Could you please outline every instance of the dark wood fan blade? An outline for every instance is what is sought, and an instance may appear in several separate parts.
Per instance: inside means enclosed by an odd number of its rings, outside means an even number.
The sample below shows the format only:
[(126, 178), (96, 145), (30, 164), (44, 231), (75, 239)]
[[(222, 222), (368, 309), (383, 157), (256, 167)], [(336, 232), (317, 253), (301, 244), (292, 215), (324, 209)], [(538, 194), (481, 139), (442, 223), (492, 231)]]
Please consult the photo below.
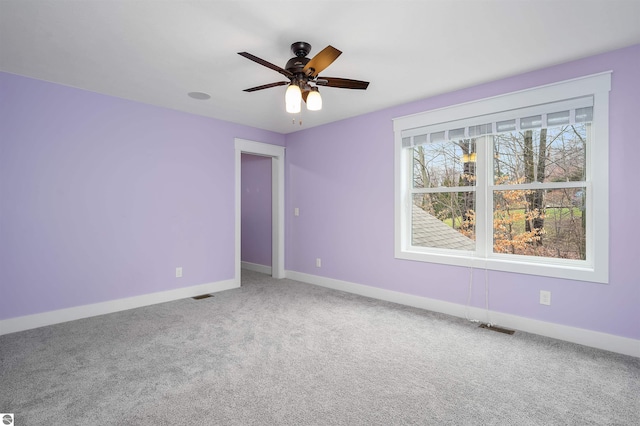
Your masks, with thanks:
[(259, 90), (261, 90), (273, 87), (281, 86), (290, 84), (290, 82), (274, 82), (276, 83), (272, 83), (255, 87), (249, 88), (250, 89), (245, 89), (242, 91), (249, 92), (253, 92)]
[(257, 63), (276, 71), (289, 78), (293, 78), (294, 76), (292, 73), (280, 67), (262, 59), (255, 56), (247, 52), (238, 52), (238, 54)]
[(322, 76), (317, 78), (316, 83), (317, 85), (322, 86), (334, 87), (338, 88), (355, 89), (366, 90), (369, 84), (369, 82), (357, 80), (346, 79), (342, 78), (326, 77)]
[(315, 77), (337, 59), (341, 55), (341, 51), (331, 46), (327, 46), (310, 60), (303, 69), (306, 75)]

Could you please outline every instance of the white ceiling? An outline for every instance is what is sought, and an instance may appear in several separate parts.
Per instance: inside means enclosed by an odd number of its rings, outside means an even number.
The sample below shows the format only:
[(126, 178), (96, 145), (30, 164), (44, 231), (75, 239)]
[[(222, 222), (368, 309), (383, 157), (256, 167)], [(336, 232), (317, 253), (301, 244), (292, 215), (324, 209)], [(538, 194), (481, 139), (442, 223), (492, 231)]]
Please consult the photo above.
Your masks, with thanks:
[[(287, 134), (301, 128), (307, 128), (590, 55), (640, 43), (640, 0), (475, 0), (371, 1), (342, 0), (252, 1), (184, 1), (98, 0), (70, 1), (32, 0), (0, 0), (0, 70), (12, 73)], [(371, 81), (367, 91), (321, 88), (324, 104), (322, 112), (303, 111), (292, 124), (292, 116), (284, 111), (284, 86), (251, 93), (242, 92), (244, 88), (285, 80), (280, 74), (236, 54), (244, 50), (282, 67), (292, 55), (288, 47), (295, 41), (308, 41), (313, 47), (310, 57), (329, 44), (344, 52), (322, 75)], [(210, 93), (212, 98), (205, 101), (191, 99), (186, 93), (195, 91)]]

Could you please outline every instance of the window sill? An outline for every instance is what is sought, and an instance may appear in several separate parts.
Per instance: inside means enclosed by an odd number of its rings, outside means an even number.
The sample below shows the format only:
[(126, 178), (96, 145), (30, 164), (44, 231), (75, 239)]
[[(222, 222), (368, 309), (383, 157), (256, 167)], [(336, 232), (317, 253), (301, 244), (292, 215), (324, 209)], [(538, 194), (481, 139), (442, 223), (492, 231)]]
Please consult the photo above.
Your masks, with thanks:
[(590, 282), (608, 284), (608, 272), (604, 266), (599, 268), (595, 265), (589, 265), (585, 262), (544, 258), (545, 262), (539, 262), (540, 258), (535, 258), (522, 256), (500, 255), (493, 255), (487, 258), (478, 257), (469, 252), (444, 250), (440, 252), (423, 252), (416, 249), (415, 251), (409, 250), (400, 250), (395, 252), (395, 258), (398, 259), (465, 267), (479, 269), (485, 269), (505, 272)]

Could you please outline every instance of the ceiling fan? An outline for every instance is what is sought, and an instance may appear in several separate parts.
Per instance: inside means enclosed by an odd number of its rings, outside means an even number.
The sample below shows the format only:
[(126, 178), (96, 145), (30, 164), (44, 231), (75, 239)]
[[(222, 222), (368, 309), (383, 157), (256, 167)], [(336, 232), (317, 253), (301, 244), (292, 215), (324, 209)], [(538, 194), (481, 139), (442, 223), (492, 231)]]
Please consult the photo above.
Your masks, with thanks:
[(287, 112), (294, 113), (300, 112), (301, 106), (301, 99), (305, 101), (309, 110), (318, 110), (322, 108), (322, 100), (317, 86), (366, 90), (370, 82), (340, 78), (319, 76), (318, 74), (328, 67), (341, 55), (341, 51), (331, 46), (325, 48), (312, 58), (307, 58), (312, 46), (306, 42), (296, 42), (291, 45), (291, 50), (295, 56), (288, 61), (284, 69), (246, 52), (238, 52), (238, 54), (257, 63), (276, 71), (289, 79), (289, 81), (282, 81), (245, 89), (244, 92), (252, 92), (273, 87), (288, 85), (285, 97)]

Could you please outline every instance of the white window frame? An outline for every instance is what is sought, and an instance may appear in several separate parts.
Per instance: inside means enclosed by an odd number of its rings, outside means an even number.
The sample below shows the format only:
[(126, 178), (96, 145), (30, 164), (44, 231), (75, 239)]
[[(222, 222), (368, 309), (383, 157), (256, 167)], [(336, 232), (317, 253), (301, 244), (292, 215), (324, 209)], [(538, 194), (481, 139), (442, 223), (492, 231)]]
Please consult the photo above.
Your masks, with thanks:
[[(393, 119), (394, 132), (395, 216), (395, 257), (401, 259), (471, 267), (608, 284), (609, 275), (609, 94), (611, 87), (611, 72), (609, 71), (497, 96)], [(541, 257), (492, 253), (492, 221), (487, 212), (489, 208), (487, 194), (491, 194), (491, 170), (487, 166), (484, 175), (478, 175), (477, 188), (481, 185), (487, 188), (476, 200), (477, 214), (482, 216), (484, 224), (476, 229), (477, 250), (473, 252), (411, 246), (411, 214), (412, 204), (410, 188), (412, 181), (412, 171), (411, 150), (402, 148), (402, 134), (412, 129), (460, 120), (469, 120), (476, 117), (593, 95), (593, 119), (591, 127), (591, 142), (586, 148), (586, 178), (587, 190), (586, 209), (588, 213), (586, 226), (587, 244), (586, 261), (571, 261)], [(486, 145), (477, 144), (477, 156), (484, 158), (485, 164), (489, 164), (491, 153)]]

